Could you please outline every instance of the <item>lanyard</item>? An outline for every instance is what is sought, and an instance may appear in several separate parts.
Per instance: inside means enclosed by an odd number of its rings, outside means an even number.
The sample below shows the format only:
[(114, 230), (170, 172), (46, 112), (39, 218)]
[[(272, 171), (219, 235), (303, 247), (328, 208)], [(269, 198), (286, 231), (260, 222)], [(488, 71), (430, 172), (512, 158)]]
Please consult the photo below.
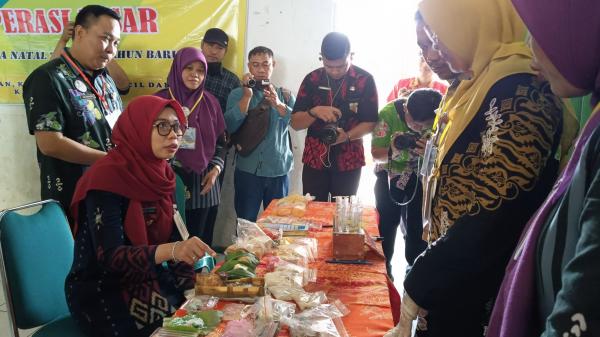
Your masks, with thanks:
[(61, 54), (68, 62), (79, 74), (91, 89), (93, 92), (101, 102), (106, 110), (110, 110), (104, 94), (106, 91), (106, 82), (102, 77), (102, 94), (96, 90), (95, 86), (91, 84), (88, 78), (72, 59), (71, 59), (67, 53), (63, 50)]
[[(200, 96), (193, 106), (190, 110), (190, 113), (194, 111), (194, 110), (202, 99), (204, 93), (203, 90)], [(174, 96), (171, 90), (171, 88), (169, 88), (169, 92), (173, 100), (177, 100)]]

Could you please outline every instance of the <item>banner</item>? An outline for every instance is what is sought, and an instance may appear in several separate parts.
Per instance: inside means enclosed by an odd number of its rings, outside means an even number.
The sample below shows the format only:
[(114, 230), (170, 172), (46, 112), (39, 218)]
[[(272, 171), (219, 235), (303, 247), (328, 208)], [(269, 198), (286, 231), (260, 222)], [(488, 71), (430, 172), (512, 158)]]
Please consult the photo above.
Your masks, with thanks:
[[(239, 75), (243, 72), (244, 59), (247, 9), (247, 0), (173, 0), (169, 1), (151, 0), (114, 0), (112, 1), (98, 1), (94, 3), (111, 8), (121, 15), (121, 41), (118, 48), (117, 61), (127, 74), (131, 82), (131, 89), (129, 94), (122, 98), (126, 101), (140, 94), (150, 94), (165, 87), (168, 74), (174, 54), (179, 48), (191, 46), (199, 48), (206, 29), (214, 27), (220, 28), (228, 34), (230, 39), (224, 65)], [(48, 61), (67, 23), (74, 20), (79, 9), (90, 3), (79, 1), (57, 0), (10, 0), (0, 2), (0, 104), (13, 103), (22, 104), (22, 85), (29, 74), (40, 65)]]

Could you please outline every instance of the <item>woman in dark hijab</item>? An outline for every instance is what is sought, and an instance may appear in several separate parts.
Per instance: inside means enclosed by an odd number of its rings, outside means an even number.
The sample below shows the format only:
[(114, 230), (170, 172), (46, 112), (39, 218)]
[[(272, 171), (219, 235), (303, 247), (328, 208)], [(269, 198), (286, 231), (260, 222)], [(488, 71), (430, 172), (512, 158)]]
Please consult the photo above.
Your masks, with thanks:
[(187, 120), (188, 128), (184, 136), (179, 150), (176, 154), (173, 166), (175, 171), (183, 180), (186, 190), (186, 224), (191, 235), (197, 236), (211, 246), (214, 227), (214, 217), (208, 218), (210, 209), (218, 206), (220, 202), (220, 186), (217, 180), (220, 173), (223, 169), (226, 150), (225, 123), (218, 100), (214, 96), (204, 89), (207, 65), (205, 57), (198, 48), (187, 47), (179, 50), (176, 54), (167, 81), (170, 88), (159, 91), (156, 95), (162, 97), (177, 100), (183, 107)]
[(565, 336), (600, 336), (600, 267), (600, 112), (600, 21), (596, 18), (600, 10), (600, 3), (596, 0), (513, 0), (514, 5), (531, 33), (531, 47), (535, 57), (532, 66), (548, 79), (554, 92), (561, 97), (575, 97), (592, 93), (593, 112), (577, 138), (569, 161), (544, 204), (531, 219), (511, 260), (496, 302), (487, 335), (492, 337)]

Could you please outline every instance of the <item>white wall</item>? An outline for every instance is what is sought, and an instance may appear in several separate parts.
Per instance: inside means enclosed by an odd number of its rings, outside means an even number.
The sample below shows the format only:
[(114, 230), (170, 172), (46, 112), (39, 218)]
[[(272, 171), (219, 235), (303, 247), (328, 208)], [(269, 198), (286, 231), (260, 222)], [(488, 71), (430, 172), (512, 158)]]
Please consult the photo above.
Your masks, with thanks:
[(33, 137), (28, 134), (24, 106), (20, 105), (0, 105), (0, 142), (1, 146), (0, 155), (0, 209), (15, 206), (29, 202), (39, 200), (40, 191), (39, 180), (39, 171), (37, 166), (35, 141)]

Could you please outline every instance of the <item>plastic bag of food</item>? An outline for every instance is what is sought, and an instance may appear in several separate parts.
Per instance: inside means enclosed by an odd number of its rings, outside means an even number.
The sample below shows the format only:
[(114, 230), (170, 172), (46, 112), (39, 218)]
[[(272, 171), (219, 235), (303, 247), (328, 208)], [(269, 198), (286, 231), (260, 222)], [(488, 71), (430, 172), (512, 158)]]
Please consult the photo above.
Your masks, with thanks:
[(181, 307), (189, 312), (198, 311), (202, 311), (212, 309), (218, 304), (219, 298), (214, 296), (206, 295), (198, 295), (200, 296), (195, 296), (186, 301)]
[(305, 310), (311, 308), (317, 307), (322, 304), (327, 302), (327, 297), (324, 292), (320, 291), (312, 293), (303, 291), (292, 294), (293, 299), (300, 308), (301, 310)]
[(292, 244), (285, 245), (280, 245), (276, 252), (277, 256), (286, 261), (294, 263), (299, 265), (306, 266), (310, 262), (314, 262), (314, 258), (307, 247), (302, 245)]
[(318, 336), (321, 337), (348, 337), (348, 334), (341, 319), (344, 315), (335, 304), (327, 304), (325, 305), (320, 305), (312, 309), (307, 310), (291, 318), (283, 317), (282, 322), (290, 327), (290, 332), (292, 337)]
[(222, 310), (223, 314), (222, 318), (224, 321), (228, 321), (239, 320), (245, 317), (246, 316), (242, 313), (246, 310), (247, 305), (238, 303), (229, 303), (224, 306)]
[(178, 309), (172, 317), (165, 317), (163, 320), (163, 327), (168, 330), (194, 332), (203, 335), (210, 333), (220, 322), (223, 314), (221, 311), (209, 310), (198, 312), (189, 312), (184, 309)]
[(309, 255), (309, 261), (312, 262), (318, 257), (318, 242), (316, 238), (304, 237), (285, 237), (280, 241), (280, 245), (284, 245), (293, 244), (303, 246), (307, 248)]
[(223, 333), (222, 337), (255, 337), (254, 330), (254, 326), (252, 322), (244, 319), (234, 320), (228, 322)]
[(292, 270), (285, 270), (281, 271), (276, 271), (264, 274), (266, 288), (267, 287), (278, 286), (282, 286), (296, 288), (302, 288), (304, 279), (302, 274)]
[(268, 272), (277, 271), (290, 271), (298, 273), (302, 275), (303, 279), (302, 286), (304, 286), (311, 282), (316, 282), (317, 276), (317, 269), (312, 269), (296, 264), (283, 260), (276, 256), (275, 256), (266, 262), (267, 268), (266, 268)]
[(254, 305), (254, 309), (256, 320), (267, 321), (280, 321), (282, 317), (291, 317), (295, 314), (296, 310), (296, 306), (292, 303), (281, 300), (274, 299), (270, 296), (265, 296), (258, 298)]
[(259, 258), (265, 254), (271, 252), (277, 245), (256, 223), (239, 218), (237, 220), (237, 236), (234, 240), (234, 244), (227, 248), (226, 253), (242, 249), (252, 253)]

